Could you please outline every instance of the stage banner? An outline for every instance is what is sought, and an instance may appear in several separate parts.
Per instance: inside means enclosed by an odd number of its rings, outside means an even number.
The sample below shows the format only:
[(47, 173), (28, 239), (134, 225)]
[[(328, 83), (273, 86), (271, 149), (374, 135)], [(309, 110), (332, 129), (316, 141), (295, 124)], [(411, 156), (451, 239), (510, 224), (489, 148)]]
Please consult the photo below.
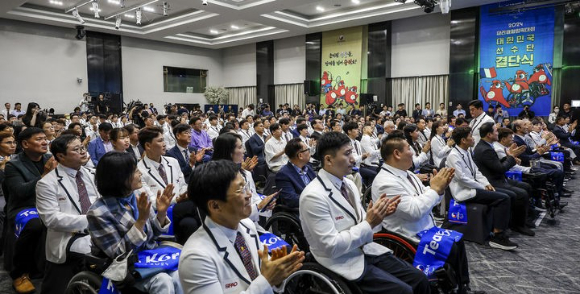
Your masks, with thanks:
[(361, 74), (363, 27), (352, 27), (333, 31), (323, 32), (322, 37), (321, 96), (321, 104), (327, 106), (331, 105), (336, 109), (340, 103), (348, 110), (354, 105), (359, 105), (359, 94)]
[(510, 116), (517, 116), (526, 104), (530, 106), (537, 116), (548, 116), (551, 110), (552, 71), (554, 36), (554, 26), (555, 12), (554, 7), (520, 11), (509, 10), (511, 7), (523, 4), (522, 0), (503, 2), (481, 6), (480, 29), (480, 64), (479, 99), (484, 102), (484, 111), (491, 105), (500, 105), (509, 112)]

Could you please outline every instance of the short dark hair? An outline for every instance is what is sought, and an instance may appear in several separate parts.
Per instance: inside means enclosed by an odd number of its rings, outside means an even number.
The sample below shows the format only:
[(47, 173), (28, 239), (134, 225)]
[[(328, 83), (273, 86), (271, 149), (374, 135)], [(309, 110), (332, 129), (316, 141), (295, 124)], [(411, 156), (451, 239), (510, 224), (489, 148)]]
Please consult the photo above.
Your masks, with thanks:
[(213, 114), (209, 116), (209, 121), (217, 120), (219, 118), (215, 115)]
[(300, 138), (294, 138), (287, 142), (284, 151), (287, 157), (291, 159), (296, 158), (302, 149), (301, 140)]
[(189, 124), (191, 125), (195, 125), (195, 124), (198, 120), (202, 120), (201, 119), (199, 116), (195, 116), (193, 117), (189, 120)]
[(144, 148), (145, 148), (145, 144), (148, 143), (152, 142), (153, 139), (157, 138), (159, 134), (163, 135), (163, 130), (161, 127), (155, 126), (151, 126), (143, 128), (139, 131), (138, 136), (139, 144)]
[(278, 123), (274, 123), (270, 125), (270, 130), (272, 133), (278, 129), (280, 128), (280, 124)]
[(342, 133), (336, 132), (327, 132), (321, 136), (317, 143), (316, 155), (318, 159), (322, 163), (322, 167), (324, 167), (324, 157), (327, 155), (335, 156), (337, 151), (345, 145), (350, 144), (350, 138), (346, 135)]
[(136, 158), (132, 153), (124, 152), (111, 151), (102, 156), (96, 168), (95, 181), (98, 192), (104, 197), (126, 197), (132, 193), (131, 184), (135, 170), (136, 172), (137, 165)]
[(40, 133), (44, 134), (44, 132), (41, 128), (35, 127), (28, 127), (20, 132), (18, 135), (17, 140), (19, 145), (21, 145), (22, 141), (28, 140), (29, 139), (33, 136)]
[(164, 115), (158, 115), (156, 116), (156, 120), (158, 120), (158, 121), (162, 119), (164, 119), (168, 116)]
[(473, 100), (469, 102), (468, 106), (473, 106), (478, 109), (482, 109), (483, 108), (483, 104), (481, 100)]
[(343, 125), (343, 130), (347, 135), (349, 131), (356, 129), (358, 129), (358, 124), (355, 122), (349, 122)]
[(509, 136), (510, 135), (514, 133), (511, 129), (507, 128), (498, 128), (498, 140), (500, 141), (504, 138)]
[(187, 131), (189, 131), (191, 130), (191, 126), (186, 124), (179, 123), (173, 127), (173, 132), (174, 136), (177, 136), (177, 134)]
[(56, 138), (51, 142), (50, 146), (50, 150), (56, 160), (59, 161), (57, 154), (62, 154), (66, 155), (67, 153), (67, 148), (70, 143), (75, 140), (80, 140), (78, 136), (70, 134), (65, 134), (67, 135), (62, 135)]
[(306, 120), (304, 117), (301, 116), (296, 119), (296, 124), (299, 125), (307, 121)]
[(98, 129), (100, 131), (105, 131), (105, 132), (109, 131), (113, 129), (112, 125), (109, 123), (105, 123), (107, 122), (99, 124)]
[(296, 129), (299, 134), (302, 130), (307, 129), (308, 129), (308, 126), (305, 124), (301, 124), (297, 125)]
[(241, 136), (239, 134), (235, 134), (231, 132), (227, 132), (218, 136), (215, 140), (214, 145), (213, 143), (214, 148), (212, 158), (212, 160), (232, 160), (232, 153), (234, 152), (237, 140), (243, 141)]
[(207, 205), (210, 200), (227, 201), (227, 192), (232, 182), (233, 182), (240, 172), (240, 166), (229, 160), (212, 160), (194, 169), (190, 177), (188, 188), (188, 199), (196, 204), (196, 206), (204, 212), (209, 215), (209, 210)]
[(462, 124), (466, 122), (467, 121), (463, 118), (456, 118), (455, 124), (456, 126), (460, 126)]
[(471, 132), (472, 131), (471, 127), (457, 127), (453, 130), (451, 138), (454, 140), (457, 145), (459, 145), (461, 141), (461, 139), (467, 138)]
[(289, 123), (289, 119), (287, 118), (282, 118), (277, 122), (281, 125), (288, 125)]
[[(400, 135), (403, 134), (399, 131), (394, 131), (393, 133), (388, 136), (382, 144), (380, 149), (381, 157), (385, 160), (390, 156), (393, 154), (394, 150), (398, 150), (402, 152), (403, 150), (404, 143), (402, 142), (406, 141), (404, 137)], [(395, 132), (399, 132), (396, 135)]]
[(489, 133), (493, 133), (493, 129), (494, 123), (492, 122), (487, 122), (483, 124), (482, 124), (479, 130), (480, 134), (481, 139), (482, 138), (486, 137)]
[(139, 128), (137, 125), (133, 124), (127, 124), (129, 125), (125, 125), (124, 127), (129, 133), (130, 134), (134, 133), (136, 129), (140, 129)]
[[(71, 123), (68, 125), (68, 129), (73, 130), (71, 129), (75, 129), (73, 128), (78, 125), (79, 126), (80, 126), (82, 130), (82, 124), (81, 124), (78, 122), (73, 122), (75, 123)], [(99, 129), (100, 131), (100, 127), (99, 125)]]

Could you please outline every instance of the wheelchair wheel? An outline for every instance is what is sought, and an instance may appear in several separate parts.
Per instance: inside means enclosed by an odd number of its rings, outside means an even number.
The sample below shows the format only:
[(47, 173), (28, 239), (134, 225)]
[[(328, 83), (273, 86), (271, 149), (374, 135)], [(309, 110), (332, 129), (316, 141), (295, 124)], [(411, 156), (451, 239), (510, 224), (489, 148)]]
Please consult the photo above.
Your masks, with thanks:
[(300, 224), (298, 219), (292, 213), (284, 212), (278, 212), (273, 215), (266, 223), (264, 227), (267, 230), (278, 236), (288, 243), (292, 247), (295, 243), (303, 252), (308, 252), (308, 244), (305, 238)]
[(88, 271), (82, 271), (77, 274), (72, 278), (67, 287), (65, 294), (97, 294), (100, 288), (102, 281), (102, 277), (95, 273)]
[(399, 258), (411, 264), (413, 263), (414, 258), (416, 251), (416, 246), (409, 241), (405, 238), (393, 233), (378, 233), (374, 234), (373, 241), (392, 250), (394, 255)]
[(363, 207), (365, 211), (367, 210), (368, 206), (372, 199), (372, 189), (371, 191), (372, 186), (369, 186), (365, 191), (361, 200), (362, 207)]
[(341, 277), (317, 263), (312, 262), (308, 262), (303, 264), (302, 268), (291, 275), (287, 278), (283, 293), (294, 294), (352, 294), (361, 293), (354, 284), (350, 285)]

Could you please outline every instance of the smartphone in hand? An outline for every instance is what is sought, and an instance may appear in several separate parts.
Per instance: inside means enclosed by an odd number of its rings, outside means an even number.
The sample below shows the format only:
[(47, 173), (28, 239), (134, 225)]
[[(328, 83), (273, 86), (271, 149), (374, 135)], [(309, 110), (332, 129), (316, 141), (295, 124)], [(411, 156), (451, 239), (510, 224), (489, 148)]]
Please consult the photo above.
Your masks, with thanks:
[(259, 212), (265, 212), (269, 206), (270, 206), (273, 201), (277, 199), (279, 194), (282, 190), (281, 188), (275, 195), (271, 198), (270, 199), (265, 206), (261, 209), (260, 210)]

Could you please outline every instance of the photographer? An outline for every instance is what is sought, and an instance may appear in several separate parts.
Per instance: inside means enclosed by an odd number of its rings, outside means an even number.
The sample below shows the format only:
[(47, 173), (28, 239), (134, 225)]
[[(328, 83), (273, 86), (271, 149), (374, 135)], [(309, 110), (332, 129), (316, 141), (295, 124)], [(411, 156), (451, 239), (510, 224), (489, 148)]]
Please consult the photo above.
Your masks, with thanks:
[(42, 128), (42, 124), (46, 119), (46, 113), (40, 110), (40, 105), (34, 102), (30, 102), (28, 105), (27, 110), (25, 114), (22, 118), (22, 122), (28, 127), (37, 127)]

